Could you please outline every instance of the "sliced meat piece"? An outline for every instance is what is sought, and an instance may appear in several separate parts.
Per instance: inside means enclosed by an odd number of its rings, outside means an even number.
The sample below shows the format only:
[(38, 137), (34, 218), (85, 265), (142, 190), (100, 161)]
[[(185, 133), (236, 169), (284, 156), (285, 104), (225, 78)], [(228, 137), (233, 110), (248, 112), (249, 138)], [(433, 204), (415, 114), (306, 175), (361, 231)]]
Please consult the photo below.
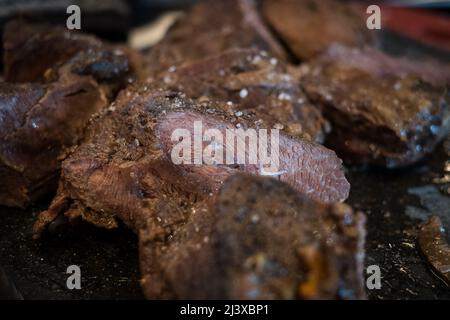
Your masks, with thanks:
[[(349, 163), (382, 165), (390, 168), (408, 165), (416, 162), (432, 151), (437, 144), (450, 133), (450, 97), (447, 87), (441, 84), (442, 80), (437, 70), (430, 71), (429, 66), (424, 67), (424, 76), (420, 75), (422, 68), (410, 66), (418, 62), (402, 59), (396, 64), (397, 59), (383, 54), (372, 49), (358, 50), (338, 46), (330, 49), (328, 53), (316, 60), (306, 67), (301, 67), (307, 71), (302, 81), (305, 92), (312, 102), (321, 106), (324, 116), (332, 123), (333, 131), (326, 143)], [(370, 65), (369, 60), (377, 67)]]
[(252, 0), (211, 0), (201, 2), (193, 7), (188, 13), (171, 28), (165, 38), (153, 48), (147, 58), (149, 74), (155, 74), (185, 62), (199, 59), (234, 48), (256, 48), (260, 50), (267, 50), (280, 59), (285, 59), (286, 55), (283, 49), (263, 22)]
[(450, 287), (450, 247), (446, 239), (443, 225), (441, 221), (437, 216), (433, 216), (425, 223), (420, 227), (418, 241), (422, 252), (431, 266), (434, 273)]
[(374, 32), (367, 29), (366, 23), (362, 11), (353, 4), (335, 0), (265, 0), (263, 7), (264, 16), (268, 22), (299, 60), (308, 60), (317, 56), (325, 51), (330, 44), (337, 43), (353, 47), (359, 47), (366, 44), (374, 43)]
[(0, 185), (0, 205), (23, 207), (53, 189), (57, 180), (59, 163), (69, 148), (79, 142), (83, 135), (85, 127), (92, 115), (106, 107), (108, 103), (106, 97), (96, 82), (88, 78), (75, 78), (62, 83), (55, 83), (48, 85), (32, 84), (14, 85), (2, 83), (0, 87), (0, 170), (2, 178)]
[[(72, 147), (81, 141), (86, 126), (93, 115), (104, 109), (131, 77), (137, 77), (130, 69), (130, 63), (127, 55), (114, 47), (105, 45), (95, 38), (79, 34), (73, 34), (60, 28), (51, 28), (37, 25), (32, 37), (27, 38), (35, 26), (27, 25), (14, 31), (14, 22), (5, 36), (7, 80), (20, 82), (30, 80), (36, 82), (11, 84), (7, 82), (0, 83), (0, 171), (3, 178), (0, 184), (0, 205), (24, 207), (48, 192), (55, 189), (61, 160), (65, 158)], [(35, 61), (28, 57), (41, 57), (43, 60)], [(70, 48), (65, 51), (58, 48)], [(13, 42), (16, 35), (18, 42)]]
[[(6, 25), (3, 37), (4, 45), (4, 64), (5, 82), (41, 82), (46, 80), (46, 72), (60, 66), (84, 51), (86, 56), (103, 54), (102, 64), (97, 63), (95, 71), (105, 73), (123, 73), (124, 69), (135, 77), (140, 75), (142, 61), (139, 54), (123, 46), (110, 44), (95, 37), (75, 31), (71, 31), (61, 26), (55, 26), (40, 24), (30, 24), (19, 21), (12, 21)], [(109, 55), (108, 59), (104, 58)]]
[(172, 89), (184, 92), (191, 98), (217, 100), (232, 103), (237, 112), (253, 113), (256, 118), (261, 119), (271, 127), (283, 128), (286, 133), (296, 136), (307, 137), (318, 143), (322, 143), (329, 128), (328, 122), (323, 118), (320, 109), (310, 104), (301, 89), (296, 75), (292, 73), (287, 65), (264, 52), (253, 50), (233, 49), (223, 53), (180, 66), (160, 75), (159, 79)]
[[(365, 217), (344, 204), (322, 205), (299, 194), (288, 185), (271, 178), (261, 178), (238, 174), (227, 179), (217, 196), (206, 201), (185, 206), (183, 215), (169, 207), (155, 213), (151, 222), (139, 231), (142, 284), (145, 295), (149, 298), (205, 299), (359, 299), (365, 297), (362, 278), (365, 232), (364, 227)], [(177, 222), (179, 216), (187, 217)]]
[[(251, 122), (248, 118), (231, 115), (220, 104), (200, 103), (184, 98), (180, 94), (143, 87), (131, 87), (121, 93), (117, 100), (106, 113), (91, 125), (84, 141), (69, 158), (63, 162), (60, 194), (48, 212), (42, 215), (44, 223), (38, 223), (35, 231), (38, 236), (55, 217), (68, 206), (77, 209), (71, 213), (82, 212), (77, 208), (88, 208), (91, 222), (100, 226), (114, 226), (117, 216), (131, 228), (135, 228), (134, 214), (139, 210), (151, 211), (155, 191), (163, 184), (167, 185), (167, 190), (174, 190), (190, 197), (197, 197), (216, 193), (228, 176), (241, 170), (254, 174), (272, 175), (277, 176), (312, 198), (324, 202), (345, 201), (349, 192), (349, 185), (344, 175), (341, 162), (333, 152), (319, 145), (279, 134), (279, 149), (272, 148), (274, 159), (279, 159), (279, 172), (274, 172), (262, 165), (250, 163), (251, 150), (249, 140), (229, 139), (213, 141), (218, 150), (222, 150), (223, 162), (208, 161), (204, 157), (195, 165), (196, 135), (206, 133), (208, 129), (216, 129), (226, 138), (226, 131), (238, 127), (244, 131)], [(185, 162), (176, 165), (172, 152), (179, 143), (178, 136), (173, 136), (174, 130), (185, 130), (189, 133), (183, 138), (195, 144), (187, 149)], [(200, 140), (200, 150), (206, 156), (209, 144)], [(226, 164), (226, 152), (232, 147), (237, 150), (230, 155), (231, 161)], [(244, 152), (245, 162), (237, 162), (238, 150)], [(199, 121), (203, 124), (199, 134), (195, 132), (194, 124)], [(164, 192), (161, 197), (170, 202), (171, 197)], [(95, 223), (94, 215), (101, 216), (100, 223)], [(218, 153), (211, 159), (218, 160)], [(239, 141), (244, 143), (239, 148)]]
[[(231, 116), (222, 105), (192, 101), (176, 93), (144, 87), (131, 87), (121, 93), (116, 102), (90, 125), (84, 142), (63, 162), (60, 189), (48, 211), (41, 213), (34, 227), (35, 238), (39, 238), (46, 229), (56, 229), (62, 215), (70, 221), (84, 220), (99, 227), (108, 229), (117, 228), (119, 219), (139, 235), (144, 290), (148, 298), (174, 298), (221, 297), (238, 298), (251, 297), (251, 290), (239, 292), (237, 287), (226, 287), (234, 277), (246, 276), (242, 268), (253, 263), (254, 255), (258, 256), (258, 248), (229, 248), (237, 255), (226, 268), (226, 278), (216, 277), (216, 249), (207, 245), (205, 251), (198, 243), (216, 243), (225, 247), (242, 240), (238, 226), (231, 224), (234, 218), (224, 216), (230, 211), (229, 199), (242, 192), (249, 198), (236, 198), (236, 209), (258, 196), (268, 201), (270, 193), (277, 197), (285, 191), (289, 194), (270, 205), (260, 204), (269, 211), (263, 212), (253, 211), (266, 222), (254, 231), (255, 239), (281, 222), (280, 229), (273, 229), (278, 244), (273, 246), (268, 243), (262, 249), (264, 253), (272, 252), (275, 256), (261, 256), (279, 263), (273, 271), (265, 269), (270, 260), (263, 262), (263, 268), (257, 276), (261, 276), (261, 298), (305, 298), (354, 297), (360, 297), (356, 258), (362, 259), (360, 251), (362, 234), (359, 228), (363, 221), (353, 215), (346, 205), (321, 205), (305, 198), (313, 198), (326, 202), (340, 201), (347, 197), (349, 185), (345, 179), (339, 159), (330, 151), (321, 146), (280, 134), (280, 167), (287, 172), (279, 177), (306, 194), (299, 201), (299, 206), (294, 207), (295, 192), (282, 184), (280, 188), (267, 186), (266, 190), (251, 187), (251, 178), (245, 178), (240, 185), (249, 189), (235, 189), (233, 184), (225, 188), (220, 197), (221, 203), (216, 202), (217, 194), (228, 177), (240, 171), (260, 174), (258, 165), (224, 165), (201, 162), (197, 165), (174, 163), (170, 152), (177, 141), (172, 134), (175, 129), (192, 130), (195, 121), (202, 121), (204, 134), (206, 129), (216, 129), (222, 132), (239, 124), (246, 130), (249, 118)], [(286, 257), (271, 251), (278, 246), (287, 247), (298, 240), (302, 241)], [(281, 203), (292, 206), (278, 222), (276, 212), (268, 213)], [(330, 215), (323, 224), (319, 212), (336, 213), (335, 221)], [(199, 271), (202, 276), (193, 284), (188, 274)], [(181, 274), (180, 269), (188, 259), (192, 264)], [(289, 225), (289, 235), (281, 236), (283, 227)], [(328, 238), (314, 237), (315, 231), (326, 234)], [(236, 240), (225, 238), (227, 232), (234, 234)], [(205, 287), (205, 283), (215, 280), (220, 282)], [(288, 267), (288, 274), (283, 276), (281, 271)], [(195, 142), (195, 135), (184, 137)], [(230, 275), (235, 267), (239, 274)], [(236, 261), (241, 261), (245, 266), (239, 267)], [(300, 212), (304, 212), (306, 218), (300, 218)], [(294, 277), (297, 282), (286, 283)], [(218, 222), (216, 231), (217, 216), (223, 216)], [(223, 151), (229, 147), (224, 142)], [(215, 203), (217, 209), (210, 209)], [(300, 201), (305, 201), (303, 208)]]

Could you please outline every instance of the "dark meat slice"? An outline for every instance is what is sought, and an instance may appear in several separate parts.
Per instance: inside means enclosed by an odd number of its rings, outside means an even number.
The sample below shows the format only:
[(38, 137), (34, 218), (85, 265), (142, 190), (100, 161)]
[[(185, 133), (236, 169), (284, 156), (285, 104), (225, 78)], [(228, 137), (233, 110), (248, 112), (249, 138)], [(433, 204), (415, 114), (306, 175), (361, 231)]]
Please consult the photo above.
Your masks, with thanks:
[(234, 48), (255, 48), (269, 51), (278, 58), (285, 59), (286, 55), (283, 49), (272, 35), (261, 19), (252, 0), (211, 0), (201, 2), (193, 7), (186, 15), (171, 28), (163, 40), (155, 46), (147, 57), (149, 73), (154, 74), (166, 70), (175, 65), (189, 61), (196, 60)]
[(303, 60), (308, 60), (322, 53), (332, 43), (338, 43), (353, 47), (357, 47), (374, 42), (373, 31), (369, 31), (366, 26), (366, 22), (362, 13), (355, 5), (334, 0), (265, 0), (263, 7), (264, 16), (268, 22), (275, 30), (298, 59)]
[(159, 78), (169, 87), (183, 92), (192, 98), (218, 100), (233, 103), (237, 112), (253, 113), (255, 117), (260, 118), (271, 127), (283, 128), (288, 134), (305, 137), (307, 136), (312, 140), (318, 143), (322, 143), (329, 128), (328, 122), (322, 117), (321, 112), (318, 108), (309, 103), (301, 89), (296, 75), (292, 73), (284, 63), (264, 52), (254, 50), (232, 49), (221, 54), (183, 65), (162, 74)]
[(421, 251), (427, 259), (436, 275), (440, 278), (450, 287), (450, 247), (445, 238), (444, 229), (441, 220), (436, 216), (432, 216), (430, 220), (423, 224), (420, 228), (418, 239)]
[[(280, 135), (281, 169), (288, 167), (293, 171), (279, 177), (309, 195), (294, 200), (297, 193), (282, 184), (258, 189), (259, 182), (252, 188), (251, 178), (245, 178), (241, 184), (242, 191), (232, 183), (222, 191), (216, 209), (210, 210), (210, 205), (215, 203), (217, 192), (228, 177), (241, 170), (257, 174), (259, 169), (246, 164), (238, 168), (231, 165), (175, 165), (170, 158), (170, 151), (173, 145), (171, 134), (174, 129), (192, 129), (193, 122), (201, 120), (205, 128), (225, 129), (234, 127), (238, 123), (246, 129), (247, 118), (230, 116), (221, 106), (205, 103), (201, 104), (174, 93), (132, 87), (120, 94), (115, 104), (91, 125), (86, 139), (63, 164), (60, 191), (47, 212), (41, 214), (34, 228), (35, 236), (39, 237), (46, 228), (53, 229), (62, 215), (71, 220), (83, 219), (97, 226), (110, 229), (117, 227), (117, 221), (121, 220), (139, 235), (144, 290), (149, 298), (193, 298), (208, 297), (239, 298), (250, 297), (251, 291), (243, 292), (223, 286), (232, 280), (228, 274), (217, 277), (216, 254), (222, 250), (207, 246), (209, 240), (233, 251), (237, 256), (228, 262), (226, 272), (237, 269), (236, 279), (246, 274), (237, 267), (237, 260), (251, 267), (254, 259), (259, 264), (259, 245), (254, 248), (226, 247), (240, 241), (243, 234), (237, 225), (230, 224), (236, 217), (224, 217), (231, 209), (228, 202), (242, 192), (241, 198), (236, 198), (235, 210), (255, 200), (262, 206), (242, 218), (249, 219), (255, 214), (260, 214), (261, 227), (252, 232), (257, 239), (268, 230), (273, 230), (276, 243), (261, 248), (262, 252), (276, 256), (261, 256), (286, 265), (272, 265), (271, 260), (263, 261), (263, 270), (255, 276), (261, 276), (261, 298), (308, 298), (361, 297), (358, 279), (360, 271), (355, 259), (361, 259), (362, 234), (359, 228), (363, 221), (344, 205), (321, 205), (306, 197), (328, 202), (342, 200), (348, 195), (348, 186), (338, 160), (332, 152), (318, 145)], [(282, 211), (274, 210), (281, 204), (291, 207), (283, 218)], [(291, 243), (297, 243), (287, 257), (282, 257)], [(227, 232), (233, 233), (235, 240), (224, 237)], [(328, 218), (320, 218), (321, 212), (331, 214)], [(288, 276), (281, 275), (285, 267), (289, 269)], [(195, 279), (190, 277), (191, 272), (199, 272)], [(290, 224), (289, 233), (281, 231)], [(278, 246), (286, 248), (277, 255)], [(188, 260), (190, 265), (179, 270)], [(288, 280), (294, 278), (296, 282), (288, 284)], [(217, 216), (221, 217), (215, 230)], [(272, 199), (280, 196), (279, 202)]]
[(359, 213), (355, 214), (349, 206), (343, 204), (323, 205), (299, 194), (288, 185), (271, 178), (260, 178), (238, 174), (227, 179), (217, 198), (212, 198), (207, 202), (193, 204), (184, 208), (186, 219), (177, 223), (175, 218), (180, 216), (169, 208), (164, 208), (154, 216), (144, 229), (140, 230), (140, 255), (143, 289), (147, 298), (211, 299), (360, 299), (365, 297), (362, 278), (365, 233), (364, 228), (365, 217)]
[[(14, 81), (34, 80), (34, 83), (13, 84), (5, 82), (0, 84), (0, 171), (2, 178), (0, 185), (0, 205), (24, 207), (48, 192), (56, 189), (60, 161), (65, 158), (72, 147), (82, 139), (85, 128), (93, 115), (106, 108), (109, 103), (134, 74), (130, 68), (129, 57), (123, 52), (112, 46), (104, 45), (93, 37), (72, 34), (59, 28), (53, 28), (36, 26), (35, 36), (27, 39), (34, 27), (30, 25), (24, 25), (24, 29), (17, 29), (17, 34), (13, 32), (15, 24), (10, 24), (11, 28), (5, 36), (7, 50), (6, 57), (7, 80)], [(43, 60), (35, 61), (29, 57), (30, 51)], [(14, 35), (17, 35), (17, 46), (12, 46)], [(67, 48), (68, 55), (61, 48)], [(71, 51), (75, 47), (79, 52)]]
[[(227, 218), (229, 199), (241, 192), (232, 185), (225, 188), (216, 209), (210, 210), (224, 181), (241, 170), (258, 175), (259, 167), (250, 165), (175, 164), (169, 155), (173, 146), (172, 133), (174, 129), (192, 129), (195, 121), (202, 121), (204, 129), (213, 128), (222, 131), (241, 125), (245, 129), (250, 121), (245, 117), (235, 117), (225, 111), (225, 106), (208, 103), (200, 103), (184, 98), (179, 94), (143, 87), (131, 87), (121, 93), (115, 103), (89, 127), (85, 140), (63, 163), (60, 188), (48, 211), (41, 213), (34, 227), (35, 238), (41, 236), (44, 230), (56, 230), (61, 220), (77, 221), (81, 219), (102, 228), (117, 228), (119, 219), (139, 235), (144, 291), (149, 298), (193, 298), (208, 297), (239, 298), (250, 297), (251, 292), (237, 292), (238, 288), (229, 288), (224, 285), (246, 274), (237, 266), (238, 260), (251, 267), (253, 258), (258, 262), (259, 247), (251, 248), (229, 247), (237, 256), (225, 265), (228, 274), (217, 276), (216, 247), (209, 247), (209, 240), (227, 248), (242, 236), (238, 226), (230, 224), (234, 218)], [(251, 177), (245, 178), (241, 187), (250, 187), (241, 191), (249, 196), (247, 200), (237, 198), (235, 209), (260, 197), (266, 197), (260, 207), (269, 211), (253, 213), (261, 215), (261, 229), (257, 228), (254, 234), (257, 239), (266, 230), (273, 230), (276, 244), (261, 248), (262, 252), (276, 256), (262, 256), (284, 265), (272, 265), (270, 260), (263, 261), (263, 270), (258, 274), (262, 292), (255, 298), (308, 298), (355, 297), (361, 297), (358, 279), (360, 272), (355, 259), (362, 259), (361, 248), (360, 217), (355, 217), (346, 205), (321, 205), (305, 198), (294, 207), (295, 192), (285, 186), (251, 190)], [(343, 174), (340, 162), (333, 152), (312, 143), (280, 135), (280, 167), (288, 171), (279, 177), (311, 197), (327, 203), (347, 198), (349, 186)], [(281, 204), (293, 207), (279, 220), (269, 212)], [(275, 198), (286, 191), (287, 195), (269, 205), (264, 204), (272, 194)], [(230, 240), (223, 235), (229, 231), (237, 238)], [(286, 248), (279, 255), (274, 251), (278, 246)], [(217, 225), (218, 229), (214, 233), (217, 216), (223, 216)], [(299, 243), (289, 253), (287, 248), (293, 243)], [(331, 214), (328, 218), (320, 218), (320, 212)], [(229, 274), (236, 268), (240, 273), (235, 276)], [(314, 238), (315, 232), (328, 236)], [(282, 229), (288, 226), (290, 231), (284, 235)], [(191, 272), (200, 272), (192, 279)], [(288, 285), (287, 281), (295, 278), (295, 282)], [(304, 212), (306, 218), (300, 218), (300, 212)], [(281, 274), (288, 267), (288, 275)]]
[(109, 74), (117, 80), (117, 74), (126, 71), (135, 76), (139, 75), (141, 59), (139, 54), (123, 46), (109, 44), (93, 36), (80, 33), (76, 31), (70, 31), (61, 26), (54, 26), (39, 24), (28, 24), (21, 21), (12, 21), (6, 26), (3, 38), (4, 44), (4, 56), (5, 82), (40, 82), (46, 80), (46, 71), (57, 68), (82, 52), (87, 56), (104, 55), (102, 60), (97, 59), (96, 72), (101, 72)]
[(0, 205), (23, 207), (29, 203), (55, 188), (55, 182), (60, 159), (64, 157), (64, 153), (81, 139), (86, 125), (93, 114), (101, 110), (107, 106), (108, 101), (96, 82), (88, 78), (68, 78), (65, 82), (47, 85), (35, 84), (12, 85), (3, 83), (0, 88), (0, 169), (2, 180), (0, 184)]
[[(321, 106), (324, 116), (332, 123), (333, 131), (326, 143), (349, 163), (382, 165), (392, 168), (411, 164), (419, 160), (433, 149), (450, 132), (450, 95), (445, 85), (439, 85), (442, 79), (437, 71), (424, 67), (412, 67), (416, 62), (402, 59), (397, 63), (397, 59), (383, 54), (373, 49), (361, 50), (351, 49), (335, 45), (323, 56), (304, 68), (307, 72), (302, 81), (305, 92), (312, 102)], [(376, 67), (370, 65), (371, 61)]]
[[(121, 94), (104, 115), (92, 124), (85, 140), (68, 159), (63, 162), (60, 192), (48, 212), (42, 214), (40, 220), (36, 225), (35, 232), (38, 236), (61, 212), (66, 211), (69, 205), (68, 216), (74, 218), (81, 216), (92, 223), (104, 227), (115, 227), (117, 214), (130, 228), (135, 228), (135, 215), (140, 211), (152, 211), (156, 191), (165, 183), (168, 191), (172, 189), (188, 196), (209, 195), (217, 192), (227, 177), (240, 170), (255, 174), (264, 174), (277, 176), (312, 198), (325, 202), (343, 201), (348, 197), (349, 185), (344, 175), (341, 162), (333, 152), (319, 145), (280, 134), (278, 154), (274, 148), (274, 155), (279, 157), (279, 172), (274, 172), (262, 166), (247, 164), (233, 165), (207, 164), (204, 159), (197, 164), (175, 164), (172, 159), (171, 152), (176, 144), (172, 139), (174, 129), (184, 129), (193, 134), (195, 121), (202, 121), (203, 133), (208, 129), (217, 129), (225, 135), (226, 130), (240, 126), (244, 131), (250, 121), (244, 117), (231, 116), (219, 104), (201, 103), (186, 99), (178, 94), (155, 90), (145, 87), (130, 87)], [(162, 192), (165, 203), (176, 202), (176, 197), (170, 197), (168, 192)], [(222, 150), (226, 150), (232, 144), (222, 143)], [(248, 160), (250, 150), (247, 143), (245, 152)]]

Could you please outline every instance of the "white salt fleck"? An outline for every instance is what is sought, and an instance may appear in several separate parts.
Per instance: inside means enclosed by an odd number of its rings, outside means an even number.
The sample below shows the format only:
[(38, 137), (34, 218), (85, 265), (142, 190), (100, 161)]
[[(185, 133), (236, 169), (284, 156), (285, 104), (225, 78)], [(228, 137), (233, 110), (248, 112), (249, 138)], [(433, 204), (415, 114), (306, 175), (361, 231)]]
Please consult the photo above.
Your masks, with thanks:
[(176, 70), (176, 66), (171, 66), (168, 70), (168, 72), (175, 72)]
[(271, 57), (270, 62), (272, 65), (277, 65), (278, 61), (276, 58), (272, 58)]
[(259, 216), (255, 214), (255, 216), (254, 214), (251, 218), (251, 222), (255, 224), (259, 222)]
[(254, 56), (254, 57), (252, 61), (253, 64), (257, 64), (261, 61), (261, 57), (258, 55)]
[(241, 90), (239, 94), (242, 99), (247, 97), (248, 95), (248, 90), (244, 88), (244, 89)]
[(164, 82), (164, 83), (168, 84), (172, 82), (170, 81), (172, 81), (170, 76), (164, 76), (163, 80)]
[(243, 114), (243, 112), (239, 111), (235, 113), (236, 118), (237, 117), (241, 117)]
[(279, 100), (284, 100), (291, 101), (291, 96), (288, 94), (283, 92), (279, 94), (278, 97)]

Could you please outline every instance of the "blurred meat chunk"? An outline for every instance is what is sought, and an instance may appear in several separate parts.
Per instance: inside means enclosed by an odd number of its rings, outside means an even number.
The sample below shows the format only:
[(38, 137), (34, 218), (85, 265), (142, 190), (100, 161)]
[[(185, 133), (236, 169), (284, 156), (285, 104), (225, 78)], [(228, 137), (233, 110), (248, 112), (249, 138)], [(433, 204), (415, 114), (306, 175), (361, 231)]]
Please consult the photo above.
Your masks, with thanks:
[(165, 38), (153, 48), (146, 58), (150, 74), (156, 74), (182, 63), (203, 58), (235, 48), (254, 48), (270, 52), (279, 59), (286, 59), (286, 53), (263, 22), (252, 0), (211, 0), (201, 2), (196, 5), (180, 20), (171, 28)]
[(390, 167), (399, 167), (415, 163), (433, 150), (438, 143), (450, 133), (450, 97), (445, 78), (433, 64), (417, 66), (415, 61), (391, 57), (373, 49), (351, 49), (340, 46), (332, 46), (328, 52), (307, 66), (301, 67), (306, 74), (302, 80), (303, 87), (310, 100), (321, 107), (324, 115), (332, 124), (333, 130), (326, 143), (348, 162), (360, 164), (372, 164)]
[(59, 67), (80, 53), (84, 53), (84, 57), (88, 59), (88, 55), (104, 55), (103, 61), (97, 61), (97, 67), (102, 66), (104, 72), (110, 72), (117, 79), (119, 75), (123, 76), (127, 72), (135, 77), (141, 69), (141, 58), (139, 54), (124, 46), (110, 44), (95, 37), (75, 31), (71, 31), (61, 26), (54, 26), (42, 24), (31, 24), (18, 20), (10, 22), (6, 25), (3, 37), (5, 78), (6, 82), (43, 82), (46, 78), (46, 72)]
[(263, 8), (264, 16), (269, 23), (290, 49), (299, 60), (309, 60), (324, 52), (330, 44), (337, 43), (353, 47), (359, 47), (365, 44), (369, 44), (374, 42), (374, 32), (367, 29), (365, 20), (362, 12), (354, 4), (344, 3), (343, 1), (331, 0), (265, 0)]

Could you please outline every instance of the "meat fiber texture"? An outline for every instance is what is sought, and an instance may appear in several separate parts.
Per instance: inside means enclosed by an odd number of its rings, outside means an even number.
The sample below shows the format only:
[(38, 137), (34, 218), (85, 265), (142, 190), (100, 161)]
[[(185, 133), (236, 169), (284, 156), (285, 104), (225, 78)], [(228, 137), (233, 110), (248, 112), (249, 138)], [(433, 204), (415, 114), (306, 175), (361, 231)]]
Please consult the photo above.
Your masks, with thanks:
[(81, 141), (86, 126), (93, 115), (107, 107), (109, 103), (131, 75), (129, 60), (126, 54), (117, 48), (102, 44), (99, 40), (93, 37), (70, 32), (64, 29), (38, 25), (24, 25), (15, 21), (8, 26), (4, 36), (5, 46), (5, 82), (0, 83), (0, 171), (2, 178), (0, 185), (0, 205), (24, 207), (55, 188), (61, 160), (65, 158), (72, 147)]
[(305, 75), (301, 81), (306, 94), (312, 102), (321, 107), (323, 114), (332, 124), (333, 130), (329, 137), (327, 144), (349, 163), (358, 164), (370, 164), (384, 166), (391, 168), (409, 165), (421, 160), (425, 155), (433, 151), (436, 145), (450, 133), (450, 97), (444, 68), (440, 69), (439, 64), (429, 63), (421, 64), (413, 60), (388, 56), (373, 48), (357, 49), (334, 45), (323, 55), (309, 64), (301, 67)]
[(211, 0), (202, 1), (195, 5), (170, 29), (166, 35), (150, 52), (146, 57), (148, 73), (154, 75), (185, 62), (192, 61), (216, 54), (235, 48), (266, 50), (279, 59), (287, 59), (287, 54), (266, 25), (260, 15), (252, 0), (230, 0), (224, 1)]
[(276, 33), (284, 42), (295, 56), (302, 61), (307, 61), (316, 57), (326, 51), (330, 44), (336, 43), (352, 47), (360, 47), (376, 43), (376, 32), (372, 30), (367, 30), (365, 17), (362, 10), (358, 8), (355, 4), (336, 0), (264, 0), (263, 9), (263, 16)]
[[(209, 128), (224, 130), (239, 126), (246, 129), (253, 123), (250, 117), (238, 117), (227, 111), (227, 105), (191, 100), (178, 93), (142, 86), (133, 86), (122, 92), (115, 103), (92, 123), (88, 130), (85, 141), (63, 162), (60, 188), (48, 211), (41, 213), (34, 227), (35, 237), (41, 237), (46, 230), (57, 230), (60, 223), (65, 221), (76, 222), (81, 219), (100, 227), (110, 229), (116, 228), (120, 220), (139, 235), (143, 290), (149, 298), (200, 298), (204, 297), (239, 298), (251, 297), (251, 293), (244, 288), (225, 288), (234, 285), (231, 274), (236, 267), (236, 277), (246, 277), (245, 270), (240, 271), (236, 264), (252, 266), (252, 259), (261, 264), (261, 286), (268, 286), (255, 298), (336, 297), (342, 279), (361, 298), (359, 284), (350, 279), (358, 279), (359, 268), (349, 270), (336, 265), (348, 260), (324, 249), (323, 254), (328, 257), (322, 263), (322, 244), (330, 243), (337, 226), (334, 222), (329, 225), (330, 241), (321, 242), (313, 237), (315, 225), (304, 234), (301, 228), (310, 228), (298, 221), (298, 237), (305, 237), (305, 265), (295, 263), (296, 256), (294, 248), (288, 257), (276, 256), (273, 264), (280, 258), (289, 270), (289, 275), (281, 278), (280, 286), (276, 282), (277, 275), (270, 272), (282, 272), (283, 266), (274, 265), (278, 271), (265, 270), (272, 264), (262, 253), (262, 260), (258, 260), (257, 248), (247, 249), (241, 241), (237, 225), (227, 224), (235, 218), (225, 217), (229, 210), (225, 208), (229, 200), (217, 201), (219, 192), (227, 178), (242, 171), (254, 175), (262, 174), (256, 165), (174, 164), (169, 154), (174, 144), (170, 137), (175, 128), (192, 129), (194, 121), (201, 120), (205, 130)], [(345, 178), (340, 161), (332, 151), (310, 142), (280, 134), (280, 169), (286, 172), (278, 178), (294, 188), (281, 184), (294, 198), (297, 191), (305, 194), (302, 199), (313, 207), (303, 214), (320, 219), (316, 211), (344, 208), (357, 226), (363, 223), (345, 204), (319, 204), (343, 201), (348, 195), (349, 185)], [(206, 291), (205, 285), (214, 279), (220, 280), (213, 267), (217, 253), (208, 248), (198, 251), (198, 261), (193, 251), (199, 238), (206, 242), (214, 237), (234, 244), (237, 248), (230, 248), (236, 255), (237, 260), (226, 266), (230, 275)], [(352, 259), (361, 259), (361, 243), (364, 235), (358, 231), (347, 250)], [(296, 242), (295, 238), (288, 240), (291, 234), (281, 237), (282, 231), (273, 227), (274, 241), (287, 247)], [(253, 193), (268, 200), (270, 194), (277, 198), (281, 192), (275, 187)], [(287, 284), (297, 274), (303, 274), (304, 287), (299, 292), (298, 283)], [(195, 271), (197, 261), (205, 272), (197, 276), (198, 282), (190, 278), (189, 274)], [(221, 239), (229, 226), (236, 240)], [(244, 178), (241, 186), (251, 189), (253, 178)], [(275, 217), (267, 216), (267, 229), (271, 229), (270, 224), (276, 224)], [(283, 224), (296, 219), (292, 209)], [(183, 273), (177, 272), (188, 260), (190, 264)], [(265, 227), (248, 236), (258, 238)], [(225, 230), (218, 233), (211, 231), (218, 225)], [(198, 227), (201, 232), (191, 236), (190, 232)], [(226, 191), (222, 198), (235, 198)], [(293, 204), (281, 198), (276, 203)], [(326, 233), (327, 225), (317, 222)], [(269, 245), (263, 249), (276, 254)], [(163, 253), (174, 249), (173, 255)], [(328, 276), (328, 267), (334, 271)], [(292, 236), (297, 227), (292, 226)], [(255, 199), (252, 192), (249, 199)], [(215, 210), (213, 204), (220, 204)], [(172, 283), (178, 286), (171, 289)], [(216, 220), (223, 215), (223, 220)]]
[(232, 49), (225, 52), (192, 62), (187, 62), (158, 76), (157, 79), (169, 87), (186, 93), (189, 97), (204, 100), (222, 101), (233, 105), (238, 113), (248, 113), (264, 121), (270, 126), (282, 129), (288, 134), (306, 138), (318, 143), (322, 143), (330, 129), (329, 123), (324, 119), (319, 108), (310, 103), (300, 87), (297, 75), (290, 66), (267, 53), (267, 52), (254, 49)]

